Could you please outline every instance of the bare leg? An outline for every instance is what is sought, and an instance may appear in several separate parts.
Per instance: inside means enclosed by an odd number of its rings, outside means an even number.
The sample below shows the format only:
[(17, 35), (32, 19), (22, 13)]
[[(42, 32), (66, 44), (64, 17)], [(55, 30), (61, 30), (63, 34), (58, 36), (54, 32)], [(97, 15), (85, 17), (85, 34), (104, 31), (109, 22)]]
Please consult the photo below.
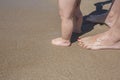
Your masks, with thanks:
[[(78, 8), (80, 4), (80, 0), (59, 0), (59, 11), (61, 19), (61, 23), (62, 37), (58, 38), (52, 40), (52, 44), (54, 45), (61, 46), (70, 46), (71, 42), (70, 41), (72, 33), (73, 32), (80, 32), (80, 30), (77, 30), (79, 28), (80, 29), (80, 26), (77, 25), (81, 24), (82, 17), (81, 12), (77, 13), (77, 12), (81, 10), (76, 9)], [(76, 18), (78, 19), (75, 19)]]
[(82, 14), (80, 10), (80, 5), (81, 1), (80, 0), (76, 0), (78, 1), (75, 9), (74, 24), (74, 27), (73, 32), (77, 33), (81, 33), (82, 31), (81, 32), (82, 19), (83, 18)]
[(114, 2), (112, 7), (109, 13), (109, 14), (113, 13), (116, 18), (111, 18), (115, 20), (112, 21), (114, 21), (114, 25), (107, 31), (103, 33), (93, 36), (84, 38), (77, 40), (79, 41), (79, 45), (85, 48), (90, 49), (96, 50), (99, 49), (120, 49), (120, 35), (119, 37), (120, 33), (120, 22), (119, 24), (120, 20), (120, 14), (119, 16), (120, 12), (120, 8), (119, 10), (120, 7), (119, 2), (120, 4), (120, 0), (115, 0), (115, 2)]
[[(116, 8), (116, 6), (113, 6), (113, 4), (115, 0), (112, 0), (112, 7), (110, 8), (110, 10), (106, 16), (105, 20), (104, 20), (106, 24), (108, 25), (109, 27), (113, 27), (117, 19), (117, 18), (118, 15), (116, 15), (116, 12), (118, 12), (118, 9)], [(115, 5), (115, 4), (114, 5)]]

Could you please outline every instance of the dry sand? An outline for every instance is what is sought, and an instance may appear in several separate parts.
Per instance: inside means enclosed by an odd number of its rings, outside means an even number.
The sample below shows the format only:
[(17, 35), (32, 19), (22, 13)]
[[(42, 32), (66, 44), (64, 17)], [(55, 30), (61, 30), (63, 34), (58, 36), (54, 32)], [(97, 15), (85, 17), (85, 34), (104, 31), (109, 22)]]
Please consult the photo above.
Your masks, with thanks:
[[(74, 44), (70, 47), (64, 48), (66, 47), (58, 47), (51, 45), (50, 41), (54, 38), (60, 36), (60, 20), (58, 15), (57, 0), (4, 0), (0, 0), (0, 80), (120, 80), (120, 50), (109, 50), (95, 51), (83, 49), (81, 47), (77, 46), (77, 42), (73, 43)], [(106, 1), (104, 0), (82, 0), (82, 4), (81, 8), (85, 16), (95, 10), (95, 6), (92, 4), (102, 1)], [(101, 25), (97, 24), (99, 25), (95, 25), (93, 30), (83, 35), (82, 37), (91, 35), (106, 31), (108, 29), (105, 25)], [(105, 5), (104, 9), (108, 9), (109, 5)]]

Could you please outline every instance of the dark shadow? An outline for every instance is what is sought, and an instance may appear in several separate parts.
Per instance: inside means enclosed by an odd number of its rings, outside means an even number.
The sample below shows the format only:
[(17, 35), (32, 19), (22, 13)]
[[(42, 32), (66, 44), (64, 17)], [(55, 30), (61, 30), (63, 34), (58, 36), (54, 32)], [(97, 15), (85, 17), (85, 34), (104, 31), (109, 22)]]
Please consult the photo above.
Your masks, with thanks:
[(94, 5), (96, 6), (96, 10), (91, 12), (91, 13), (83, 17), (82, 29), (82, 33), (73, 33), (72, 37), (71, 38), (71, 42), (73, 43), (77, 41), (78, 37), (88, 32), (89, 32), (94, 29), (94, 26), (98, 23), (93, 23), (86, 21), (86, 18), (91, 15), (99, 15), (107, 12), (108, 10), (103, 9), (103, 6), (112, 2), (112, 0), (107, 0), (107, 1), (95, 3)]

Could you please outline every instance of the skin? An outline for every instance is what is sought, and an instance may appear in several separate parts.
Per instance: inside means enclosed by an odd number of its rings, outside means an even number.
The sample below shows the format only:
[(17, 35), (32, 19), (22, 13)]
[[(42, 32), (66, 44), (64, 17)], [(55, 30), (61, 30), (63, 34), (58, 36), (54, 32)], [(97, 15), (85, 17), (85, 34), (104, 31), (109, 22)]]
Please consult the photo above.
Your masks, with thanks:
[[(112, 0), (112, 5), (109, 11), (106, 13), (106, 15), (102, 17), (105, 17), (105, 20), (103, 20), (105, 24), (106, 23), (109, 27), (113, 27), (117, 19), (117, 17), (116, 17), (117, 15), (114, 15), (113, 11), (116, 11), (116, 8), (113, 9), (114, 6), (113, 6), (113, 4), (115, 0)], [(115, 5), (115, 4), (114, 4)], [(116, 7), (116, 6), (115, 6)], [(113, 10), (113, 11), (112, 10)]]
[(78, 40), (79, 41), (79, 45), (84, 48), (95, 50), (106, 49), (120, 49), (120, 35), (119, 37), (120, 31), (120, 14), (119, 16), (120, 12), (120, 4), (119, 6), (120, 0), (115, 0), (111, 8), (111, 9), (108, 14), (110, 16), (106, 18), (109, 18), (111, 16), (112, 17), (110, 21), (113, 23), (113, 26), (107, 31), (103, 33), (88, 37), (83, 38)]
[(53, 39), (52, 42), (53, 45), (62, 46), (69, 46), (71, 45), (70, 38), (71, 40), (71, 36), (73, 32), (78, 33), (82, 32), (81, 31), (80, 29), (81, 29), (82, 18), (82, 14), (80, 10), (80, 2), (82, 1), (78, 0), (58, 0), (59, 8), (59, 12), (61, 20), (61, 37)]

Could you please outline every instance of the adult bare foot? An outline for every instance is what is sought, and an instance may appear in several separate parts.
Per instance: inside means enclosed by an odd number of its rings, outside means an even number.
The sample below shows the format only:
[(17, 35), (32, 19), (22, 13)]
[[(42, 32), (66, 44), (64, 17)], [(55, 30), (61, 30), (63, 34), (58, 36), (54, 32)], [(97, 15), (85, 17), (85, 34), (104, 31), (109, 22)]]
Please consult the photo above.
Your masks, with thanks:
[(112, 6), (110, 11), (107, 17), (107, 20), (112, 23), (112, 24), (111, 28), (107, 31), (103, 33), (93, 36), (84, 38), (77, 40), (79, 41), (79, 45), (85, 48), (90, 49), (96, 50), (99, 49), (120, 49), (120, 22), (119, 24), (120, 20), (120, 14), (119, 16), (120, 12), (120, 8), (119, 10), (120, 7), (119, 2), (120, 4), (120, 0), (114, 0), (113, 6)]
[(115, 0), (107, 17), (108, 22), (112, 23), (112, 25), (110, 29), (106, 32), (93, 36), (84, 38), (77, 40), (79, 41), (79, 45), (85, 48), (90, 49), (96, 50), (99, 49), (120, 49), (120, 22), (119, 24), (120, 20), (120, 14), (119, 16), (120, 12), (120, 8), (119, 10), (120, 7), (119, 2), (120, 4), (120, 0)]
[(78, 40), (80, 46), (84, 48), (95, 50), (106, 49), (120, 49), (120, 37), (119, 36), (120, 32), (115, 33), (117, 32), (114, 33), (113, 30), (110, 30), (104, 33), (99, 34), (94, 36), (88, 37), (83, 38)]
[(71, 45), (71, 42), (68, 40), (66, 40), (61, 38), (57, 38), (52, 40), (52, 44), (58, 46), (65, 46), (66, 47)]

